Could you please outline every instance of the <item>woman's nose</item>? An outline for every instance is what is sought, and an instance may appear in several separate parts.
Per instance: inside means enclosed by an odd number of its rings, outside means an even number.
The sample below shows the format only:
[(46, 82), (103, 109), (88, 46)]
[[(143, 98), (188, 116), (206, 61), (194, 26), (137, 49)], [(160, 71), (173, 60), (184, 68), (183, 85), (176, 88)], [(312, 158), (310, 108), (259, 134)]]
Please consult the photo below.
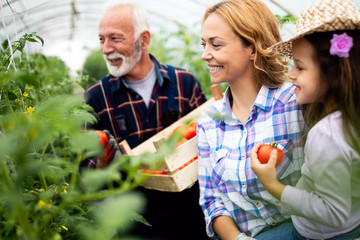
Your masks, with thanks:
[(203, 54), (202, 52), (201, 59), (204, 61), (206, 61), (212, 58), (212, 56), (209, 50), (205, 47), (204, 46)]

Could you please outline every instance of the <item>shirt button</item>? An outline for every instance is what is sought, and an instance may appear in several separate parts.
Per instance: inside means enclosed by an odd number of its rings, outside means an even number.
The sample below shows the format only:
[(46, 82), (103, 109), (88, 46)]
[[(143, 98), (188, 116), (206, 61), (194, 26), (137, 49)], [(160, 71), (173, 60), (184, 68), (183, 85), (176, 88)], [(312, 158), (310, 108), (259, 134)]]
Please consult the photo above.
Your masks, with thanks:
[(262, 203), (260, 202), (256, 202), (256, 206), (260, 208), (262, 205)]
[(246, 188), (246, 184), (244, 182), (242, 185), (242, 188)]

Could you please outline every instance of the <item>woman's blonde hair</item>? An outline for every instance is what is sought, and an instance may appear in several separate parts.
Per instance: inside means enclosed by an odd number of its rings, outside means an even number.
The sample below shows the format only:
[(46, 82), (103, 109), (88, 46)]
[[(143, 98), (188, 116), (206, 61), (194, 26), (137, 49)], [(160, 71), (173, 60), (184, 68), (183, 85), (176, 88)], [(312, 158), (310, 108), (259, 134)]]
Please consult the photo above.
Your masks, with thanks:
[(287, 75), (287, 62), (282, 59), (279, 55), (267, 49), (267, 48), (281, 40), (280, 34), (278, 29), (279, 25), (276, 18), (269, 8), (260, 0), (226, 0), (215, 4), (207, 9), (202, 21), (203, 24), (210, 14), (217, 14), (223, 18), (231, 27), (235, 33), (242, 39), (245, 45), (252, 45), (255, 51), (254, 66), (256, 70), (254, 77), (259, 88), (264, 84), (270, 87), (278, 87), (288, 80)]

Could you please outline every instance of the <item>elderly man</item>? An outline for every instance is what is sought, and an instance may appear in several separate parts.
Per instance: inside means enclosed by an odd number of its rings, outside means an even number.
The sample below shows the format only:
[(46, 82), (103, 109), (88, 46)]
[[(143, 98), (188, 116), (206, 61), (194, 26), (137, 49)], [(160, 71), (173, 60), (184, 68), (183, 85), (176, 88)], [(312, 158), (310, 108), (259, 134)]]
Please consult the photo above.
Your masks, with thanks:
[[(143, 142), (175, 121), (188, 113), (206, 101), (203, 91), (198, 80), (189, 72), (183, 69), (160, 63), (148, 51), (151, 36), (148, 25), (145, 11), (131, 2), (113, 1), (108, 4), (106, 12), (100, 21), (99, 30), (99, 37), (101, 49), (107, 63), (109, 74), (89, 88), (85, 93), (86, 103), (93, 107), (98, 120), (93, 127), (99, 130), (107, 129), (115, 138), (119, 142), (125, 139), (132, 148)], [(148, 200), (144, 217), (153, 227), (149, 227), (142, 224), (137, 224), (134, 230), (135, 234), (148, 238), (165, 239), (206, 239), (205, 229), (202, 211), (198, 203), (199, 195), (198, 185), (196, 184), (191, 188), (178, 193), (163, 192), (139, 188)], [(101, 165), (106, 164), (108, 160)]]

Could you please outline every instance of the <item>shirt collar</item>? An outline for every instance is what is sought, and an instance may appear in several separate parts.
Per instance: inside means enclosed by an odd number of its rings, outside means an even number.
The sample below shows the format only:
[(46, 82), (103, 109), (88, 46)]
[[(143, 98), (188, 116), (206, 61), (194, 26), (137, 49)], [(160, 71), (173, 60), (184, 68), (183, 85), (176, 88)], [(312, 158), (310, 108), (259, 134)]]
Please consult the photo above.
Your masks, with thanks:
[[(263, 85), (260, 90), (256, 98), (252, 108), (255, 106), (265, 111), (269, 111), (271, 109), (273, 101), (274, 101), (274, 97), (277, 88), (270, 88), (264, 85)], [(230, 103), (230, 100), (231, 90), (229, 86), (225, 91), (223, 101), (224, 103), (223, 107), (224, 107), (222, 112), (223, 112), (225, 116), (231, 116), (232, 119), (223, 119), (229, 123), (230, 125), (232, 121), (233, 125), (238, 120), (235, 115), (233, 115)]]
[(275, 93), (276, 95), (276, 89), (278, 88), (270, 88), (267, 86), (263, 85), (260, 90), (255, 100), (254, 105), (265, 111), (269, 111), (271, 109), (274, 99)]
[[(274, 95), (276, 92), (276, 88), (270, 88), (264, 85), (263, 85), (260, 90), (255, 100), (254, 105), (266, 111), (270, 110), (271, 108), (274, 97)], [(232, 112), (230, 104), (230, 100), (231, 90), (229, 86), (225, 91), (224, 96), (224, 103), (225, 103), (224, 107), (224, 112), (228, 114)]]

